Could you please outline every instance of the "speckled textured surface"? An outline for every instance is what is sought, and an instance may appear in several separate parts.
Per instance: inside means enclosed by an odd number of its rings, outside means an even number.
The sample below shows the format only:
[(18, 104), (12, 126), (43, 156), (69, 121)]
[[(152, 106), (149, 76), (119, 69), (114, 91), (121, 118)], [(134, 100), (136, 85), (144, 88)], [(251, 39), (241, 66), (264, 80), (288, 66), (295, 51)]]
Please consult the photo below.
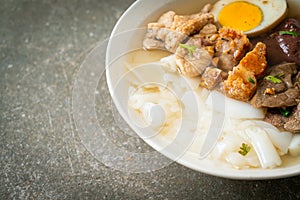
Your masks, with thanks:
[[(107, 38), (119, 17), (134, 0), (71, 0), (54, 1), (46, 0), (7, 0), (1, 1), (0, 12), (0, 95), (0, 199), (300, 199), (300, 177), (262, 181), (244, 181), (230, 180), (211, 176), (194, 171), (175, 163), (153, 172), (136, 174), (121, 172), (105, 166), (91, 155), (86, 149), (79, 138), (72, 115), (72, 86), (79, 67), (87, 54), (98, 42)], [(117, 132), (121, 128), (112, 120), (111, 101), (104, 78), (99, 81), (97, 98), (99, 102), (97, 114), (104, 128)], [(129, 148), (147, 149), (149, 147), (137, 138), (126, 137), (119, 145), (125, 144)]]

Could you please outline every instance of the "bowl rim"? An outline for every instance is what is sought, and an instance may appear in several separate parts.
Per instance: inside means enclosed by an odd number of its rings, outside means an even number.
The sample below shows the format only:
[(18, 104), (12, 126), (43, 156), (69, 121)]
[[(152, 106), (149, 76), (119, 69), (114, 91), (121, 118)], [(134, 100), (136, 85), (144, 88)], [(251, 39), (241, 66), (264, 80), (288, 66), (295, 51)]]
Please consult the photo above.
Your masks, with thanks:
[[(191, 152), (187, 152), (177, 160), (174, 161), (186, 167), (199, 172), (214, 176), (231, 179), (242, 180), (259, 180), (272, 179), (285, 178), (300, 175), (300, 163), (298, 164), (287, 167), (270, 169), (255, 168), (251, 169), (244, 169), (240, 170), (232, 168), (229, 172), (223, 169), (215, 170), (211, 170), (211, 168), (202, 167), (190, 162), (190, 156)], [(110, 35), (107, 47), (105, 63), (106, 67), (106, 78), (109, 91), (113, 101), (117, 109), (122, 117), (131, 128), (140, 136), (139, 131), (135, 128), (127, 117), (127, 115), (122, 108), (117, 98), (114, 94), (114, 88), (112, 84), (110, 67), (109, 69), (108, 65), (108, 61), (109, 53), (112, 51), (113, 47), (111, 46), (113, 38), (121, 31), (120, 26), (126, 21), (129, 14), (134, 11), (139, 7), (145, 2), (153, 1), (155, 0), (137, 0), (129, 6), (116, 23)], [(157, 151), (158, 151), (159, 147), (156, 143), (150, 140), (144, 140), (145, 142)], [(165, 0), (165, 3), (169, 3), (171, 0)]]

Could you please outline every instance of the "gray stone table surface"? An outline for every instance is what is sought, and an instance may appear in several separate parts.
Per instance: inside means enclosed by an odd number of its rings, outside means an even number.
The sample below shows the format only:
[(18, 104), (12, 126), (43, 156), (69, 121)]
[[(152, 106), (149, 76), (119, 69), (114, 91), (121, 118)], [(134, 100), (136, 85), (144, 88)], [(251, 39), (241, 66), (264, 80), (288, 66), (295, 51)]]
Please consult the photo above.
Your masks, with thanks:
[[(90, 51), (98, 44), (108, 38), (114, 25), (123, 12), (135, 1), (132, 0), (1, 0), (0, 9), (0, 148), (0, 199), (300, 199), (300, 176), (275, 180), (248, 181), (232, 180), (216, 177), (197, 172), (173, 162), (164, 167), (150, 172), (138, 173), (130, 173), (125, 170), (118, 170), (105, 164), (91, 154), (81, 140), (79, 132), (75, 125), (72, 110), (72, 89), (81, 64)], [(96, 109), (99, 122), (102, 128), (110, 134), (112, 141), (129, 149), (139, 151), (145, 150), (152, 151), (149, 147), (138, 138), (127, 136), (113, 136), (114, 132), (121, 135), (125, 132), (116, 122), (113, 116), (113, 108), (104, 75), (99, 81), (95, 95), (97, 103)]]

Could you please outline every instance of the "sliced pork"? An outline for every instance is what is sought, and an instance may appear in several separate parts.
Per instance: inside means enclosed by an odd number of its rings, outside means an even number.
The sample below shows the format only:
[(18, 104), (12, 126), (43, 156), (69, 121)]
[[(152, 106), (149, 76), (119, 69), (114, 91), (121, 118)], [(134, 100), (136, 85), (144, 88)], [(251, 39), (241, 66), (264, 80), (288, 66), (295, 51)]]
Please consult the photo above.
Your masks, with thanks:
[(175, 15), (174, 20), (172, 27), (172, 29), (185, 34), (188, 35), (192, 35), (198, 33), (203, 27), (209, 23), (213, 23), (214, 21), (214, 17), (212, 13), (205, 13), (203, 14), (202, 12), (197, 14), (191, 15)]
[[(178, 48), (179, 44), (184, 43), (188, 40), (188, 37), (199, 33), (205, 26), (208, 32), (208, 27), (206, 25), (214, 23), (214, 16), (209, 12), (211, 9), (211, 5), (207, 4), (202, 10), (201, 12), (195, 14), (189, 15), (178, 15), (173, 11), (169, 11), (165, 13), (159, 18), (157, 22), (149, 23), (148, 26), (147, 32), (144, 39), (143, 43), (143, 47), (148, 50), (155, 49), (164, 49), (169, 51), (175, 53), (176, 49)], [(215, 27), (212, 28), (216, 29)]]
[(178, 47), (176, 53), (175, 52), (176, 58), (176, 63), (178, 67), (178, 71), (182, 74), (189, 77), (193, 77), (200, 76), (211, 63), (213, 56), (213, 49), (209, 47), (203, 47), (199, 45), (199, 41), (191, 38), (187, 43)]
[(215, 67), (207, 67), (202, 75), (200, 79), (200, 86), (201, 86), (210, 90), (212, 90), (216, 88), (223, 80), (222, 74), (222, 70), (219, 69)]
[(172, 53), (175, 53), (177, 48), (178, 48), (179, 44), (184, 43), (187, 39), (188, 41), (188, 36), (180, 32), (179, 32), (166, 28), (151, 27), (153, 28), (149, 29), (143, 42), (143, 47), (148, 50), (159, 49), (163, 49), (168, 51)]
[(215, 44), (215, 50), (216, 52), (214, 60), (215, 60), (215, 65), (217, 66), (224, 71), (227, 72), (232, 70), (234, 66), (236, 66), (239, 62), (250, 49), (251, 48), (251, 44), (249, 40), (245, 34), (240, 31), (225, 27), (224, 27), (219, 30), (219, 33), (212, 37), (212, 39)]

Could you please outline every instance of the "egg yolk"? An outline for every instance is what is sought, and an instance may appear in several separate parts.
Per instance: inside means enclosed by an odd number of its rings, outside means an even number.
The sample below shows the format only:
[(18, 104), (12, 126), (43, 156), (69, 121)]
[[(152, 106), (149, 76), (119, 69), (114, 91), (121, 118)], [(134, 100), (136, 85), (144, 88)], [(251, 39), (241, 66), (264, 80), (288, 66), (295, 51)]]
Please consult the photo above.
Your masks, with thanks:
[(221, 10), (218, 16), (218, 20), (221, 25), (243, 31), (248, 31), (258, 26), (261, 22), (263, 18), (263, 14), (260, 8), (257, 6), (253, 4), (247, 2), (237, 1), (239, 2), (234, 2), (227, 5)]

